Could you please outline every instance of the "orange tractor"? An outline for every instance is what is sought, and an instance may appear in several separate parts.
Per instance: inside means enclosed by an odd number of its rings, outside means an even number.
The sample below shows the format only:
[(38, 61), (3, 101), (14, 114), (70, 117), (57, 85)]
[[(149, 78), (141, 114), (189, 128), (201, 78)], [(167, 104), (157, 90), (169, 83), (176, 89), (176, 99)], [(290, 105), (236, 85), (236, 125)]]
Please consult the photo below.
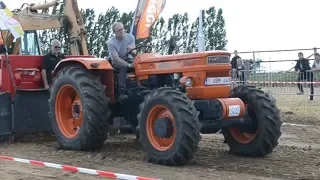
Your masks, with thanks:
[[(197, 150), (202, 134), (216, 133), (221, 131), (232, 153), (242, 156), (261, 157), (271, 153), (278, 144), (278, 140), (281, 135), (281, 123), (278, 109), (275, 100), (266, 93), (252, 86), (244, 85), (231, 89), (231, 76), (230, 53), (223, 51), (213, 51), (163, 56), (149, 51), (138, 55), (132, 59), (135, 65), (134, 73), (128, 79), (127, 90), (130, 98), (122, 101), (118, 101), (118, 93), (117, 72), (108, 60), (91, 57), (73, 56), (63, 60), (57, 65), (53, 73), (55, 77), (50, 93), (49, 101), (44, 100), (46, 96), (45, 94), (40, 104), (40, 96), (33, 93), (29, 87), (35, 87), (37, 83), (41, 84), (39, 69), (34, 70), (35, 75), (27, 74), (35, 79), (31, 82), (20, 82), (18, 91), (23, 91), (34, 98), (25, 98), (20, 93), (20, 99), (28, 99), (28, 103), (33, 100), (33, 113), (37, 112), (49, 102), (48, 109), (52, 127), (60, 146), (65, 149), (74, 150), (95, 150), (102, 147), (107, 138), (111, 117), (125, 117), (134, 128), (144, 147), (150, 162), (165, 165), (183, 165), (193, 158)], [(27, 75), (22, 73), (18, 67), (27, 68), (38, 68), (44, 56), (11, 56), (11, 67), (19, 77)], [(5, 92), (13, 92), (13, 84), (16, 80), (9, 82), (10, 77), (7, 69), (2, 69), (2, 83), (1, 90)], [(28, 110), (32, 109), (31, 105), (27, 110), (18, 112), (26, 112), (24, 115), (14, 115), (25, 117)], [(33, 119), (27, 119), (34, 124), (40, 122)], [(0, 97), (9, 99), (11, 96)], [(22, 69), (25, 74), (28, 69)], [(43, 110), (43, 117), (47, 111)], [(136, 50), (143, 48), (138, 46)], [(23, 84), (24, 89), (20, 90)]]

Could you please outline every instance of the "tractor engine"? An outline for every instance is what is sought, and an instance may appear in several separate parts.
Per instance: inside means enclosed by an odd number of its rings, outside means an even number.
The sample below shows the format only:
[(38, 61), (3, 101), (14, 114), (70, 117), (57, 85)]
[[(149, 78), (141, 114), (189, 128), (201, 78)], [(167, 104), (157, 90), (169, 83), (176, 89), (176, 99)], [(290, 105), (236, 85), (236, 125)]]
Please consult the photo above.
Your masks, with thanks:
[[(156, 54), (142, 54), (137, 56), (136, 61), (137, 65), (136, 72), (137, 78), (141, 83), (143, 85), (151, 89), (163, 87), (171, 87), (176, 88), (185, 93), (190, 99), (194, 100), (194, 104), (199, 113), (199, 119), (202, 125), (201, 132), (204, 133), (214, 133), (220, 130), (222, 125), (223, 126), (234, 123), (234, 124), (243, 122), (242, 115), (243, 117), (245, 107), (243, 102), (237, 98), (230, 98), (231, 88), (231, 75), (230, 54), (226, 52), (221, 52), (217, 51), (215, 52), (197, 53), (190, 55), (191, 54), (186, 54), (170, 56), (160, 56)], [(229, 119), (228, 121), (221, 121), (224, 120)]]

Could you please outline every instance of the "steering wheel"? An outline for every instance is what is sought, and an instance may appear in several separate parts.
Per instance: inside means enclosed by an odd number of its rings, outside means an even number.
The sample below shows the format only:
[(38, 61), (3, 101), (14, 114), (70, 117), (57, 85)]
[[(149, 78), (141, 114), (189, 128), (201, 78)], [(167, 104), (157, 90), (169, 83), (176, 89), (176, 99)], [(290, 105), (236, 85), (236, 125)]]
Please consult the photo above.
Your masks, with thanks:
[(138, 50), (139, 48), (139, 50), (143, 48), (147, 48), (146, 49), (145, 53), (151, 53), (152, 51), (152, 47), (147, 45), (142, 45), (144, 46), (138, 46), (131, 50), (125, 55), (127, 57), (130, 53), (131, 55), (135, 55), (137, 54), (133, 54), (131, 53), (135, 50)]

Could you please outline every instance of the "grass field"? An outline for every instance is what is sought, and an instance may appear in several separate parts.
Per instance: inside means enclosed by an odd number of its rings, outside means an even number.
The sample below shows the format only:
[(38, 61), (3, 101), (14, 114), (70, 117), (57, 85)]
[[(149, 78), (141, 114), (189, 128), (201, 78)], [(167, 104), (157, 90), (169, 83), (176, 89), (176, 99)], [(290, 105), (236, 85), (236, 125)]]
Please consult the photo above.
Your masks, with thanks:
[[(291, 125), (297, 124), (320, 125), (320, 111), (318, 111), (320, 103), (320, 96), (316, 96), (314, 101), (309, 101), (308, 95), (296, 96), (298, 95), (281, 95), (281, 88), (269, 88), (274, 98), (276, 98), (278, 107), (281, 109), (281, 120), (285, 123), (292, 123), (281, 126), (282, 135), (279, 140), (279, 145), (274, 149), (273, 153), (264, 158), (252, 158), (238, 157), (229, 153), (229, 147), (224, 143), (224, 138), (220, 133), (214, 134), (203, 135), (199, 147), (199, 151), (192, 160), (186, 165), (182, 167), (168, 167), (156, 165), (148, 163), (145, 151), (139, 141), (135, 142), (135, 135), (122, 135), (110, 136), (102, 149), (92, 152), (69, 151), (60, 149), (58, 144), (54, 137), (33, 137), (29, 138), (25, 137), (19, 141), (10, 144), (0, 145), (0, 155), (10, 156), (76, 166), (128, 174), (159, 178), (167, 180), (205, 180), (212, 179), (219, 180), (232, 179), (242, 180), (253, 179), (284, 180), (288, 179), (307, 180), (319, 180), (320, 174), (320, 126), (307, 126), (303, 127)], [(84, 175), (79, 173), (65, 173), (55, 169), (43, 168), (36, 166), (0, 161), (0, 178), (8, 180), (15, 180), (19, 179), (28, 180), (48, 179), (61, 180), (67, 179), (72, 180), (84, 179), (93, 180), (102, 179), (95, 176)], [(298, 89), (293, 86), (294, 90)]]
[(320, 103), (320, 96), (315, 96), (313, 101), (310, 101), (308, 95), (304, 95), (300, 96), (296, 95), (280, 95), (274, 94), (272, 95), (276, 98), (278, 107), (281, 109), (282, 116), (282, 120), (287, 123), (308, 124), (316, 125), (320, 125), (320, 109), (319, 111)]

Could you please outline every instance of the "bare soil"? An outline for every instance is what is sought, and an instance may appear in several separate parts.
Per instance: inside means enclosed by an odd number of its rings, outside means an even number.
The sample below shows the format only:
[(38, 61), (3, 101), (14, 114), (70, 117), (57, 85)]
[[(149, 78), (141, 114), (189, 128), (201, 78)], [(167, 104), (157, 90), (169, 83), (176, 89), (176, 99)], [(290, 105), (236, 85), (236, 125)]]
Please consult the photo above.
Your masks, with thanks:
[[(139, 142), (134, 142), (135, 137), (130, 135), (121, 135), (114, 137), (110, 137), (106, 143), (104, 148), (96, 152), (79, 152), (59, 150), (57, 142), (51, 137), (29, 137), (24, 139), (20, 139), (19, 143), (15, 143), (8, 145), (1, 145), (1, 154), (16, 157), (77, 166), (82, 167), (128, 174), (159, 178), (167, 180), (188, 179), (208, 180), (209, 179), (315, 179), (319, 179), (320, 175), (320, 127), (316, 126), (312, 126), (302, 127), (298, 126), (284, 125), (282, 129), (283, 134), (280, 140), (279, 146), (275, 149), (274, 153), (264, 158), (243, 158), (228, 154), (228, 148), (220, 134), (208, 135), (203, 135), (199, 151), (195, 158), (187, 165), (183, 167), (168, 167), (150, 164), (146, 160), (145, 154)], [(70, 173), (54, 169), (36, 167), (32, 165), (1, 161), (0, 166), (0, 176), (7, 180), (48, 179), (100, 179), (99, 177), (87, 175)]]
[[(193, 160), (187, 165), (183, 167), (168, 167), (150, 164), (146, 161), (146, 156), (140, 143), (134, 141), (135, 137), (131, 135), (120, 135), (111, 137), (110, 136), (103, 149), (96, 152), (79, 152), (59, 150), (58, 145), (54, 138), (46, 136), (27, 137), (9, 145), (0, 145), (0, 154), (9, 156), (77, 166), (81, 167), (149, 177), (160, 178), (164, 180), (183, 180), (240, 179), (269, 179), (275, 180), (279, 179), (302, 180), (307, 180), (320, 179), (320, 116), (314, 115), (313, 110), (320, 107), (318, 106), (319, 100), (311, 102), (305, 97), (298, 100), (290, 99), (291, 103), (281, 102), (282, 98), (277, 98), (279, 106), (282, 111), (282, 119), (285, 124), (282, 127), (282, 134), (279, 145), (272, 154), (264, 158), (249, 158), (237, 157), (228, 153), (229, 147), (223, 143), (223, 138), (221, 134), (207, 135), (202, 135), (202, 139), (199, 151)], [(70, 173), (59, 170), (40, 167), (14, 162), (0, 161), (0, 178), (8, 180), (25, 180), (52, 179), (56, 180), (69, 179), (73, 180), (80, 179), (102, 179), (100, 177), (76, 173)], [(299, 106), (304, 107), (304, 111), (299, 110)], [(304, 124), (294, 126), (294, 124)]]

